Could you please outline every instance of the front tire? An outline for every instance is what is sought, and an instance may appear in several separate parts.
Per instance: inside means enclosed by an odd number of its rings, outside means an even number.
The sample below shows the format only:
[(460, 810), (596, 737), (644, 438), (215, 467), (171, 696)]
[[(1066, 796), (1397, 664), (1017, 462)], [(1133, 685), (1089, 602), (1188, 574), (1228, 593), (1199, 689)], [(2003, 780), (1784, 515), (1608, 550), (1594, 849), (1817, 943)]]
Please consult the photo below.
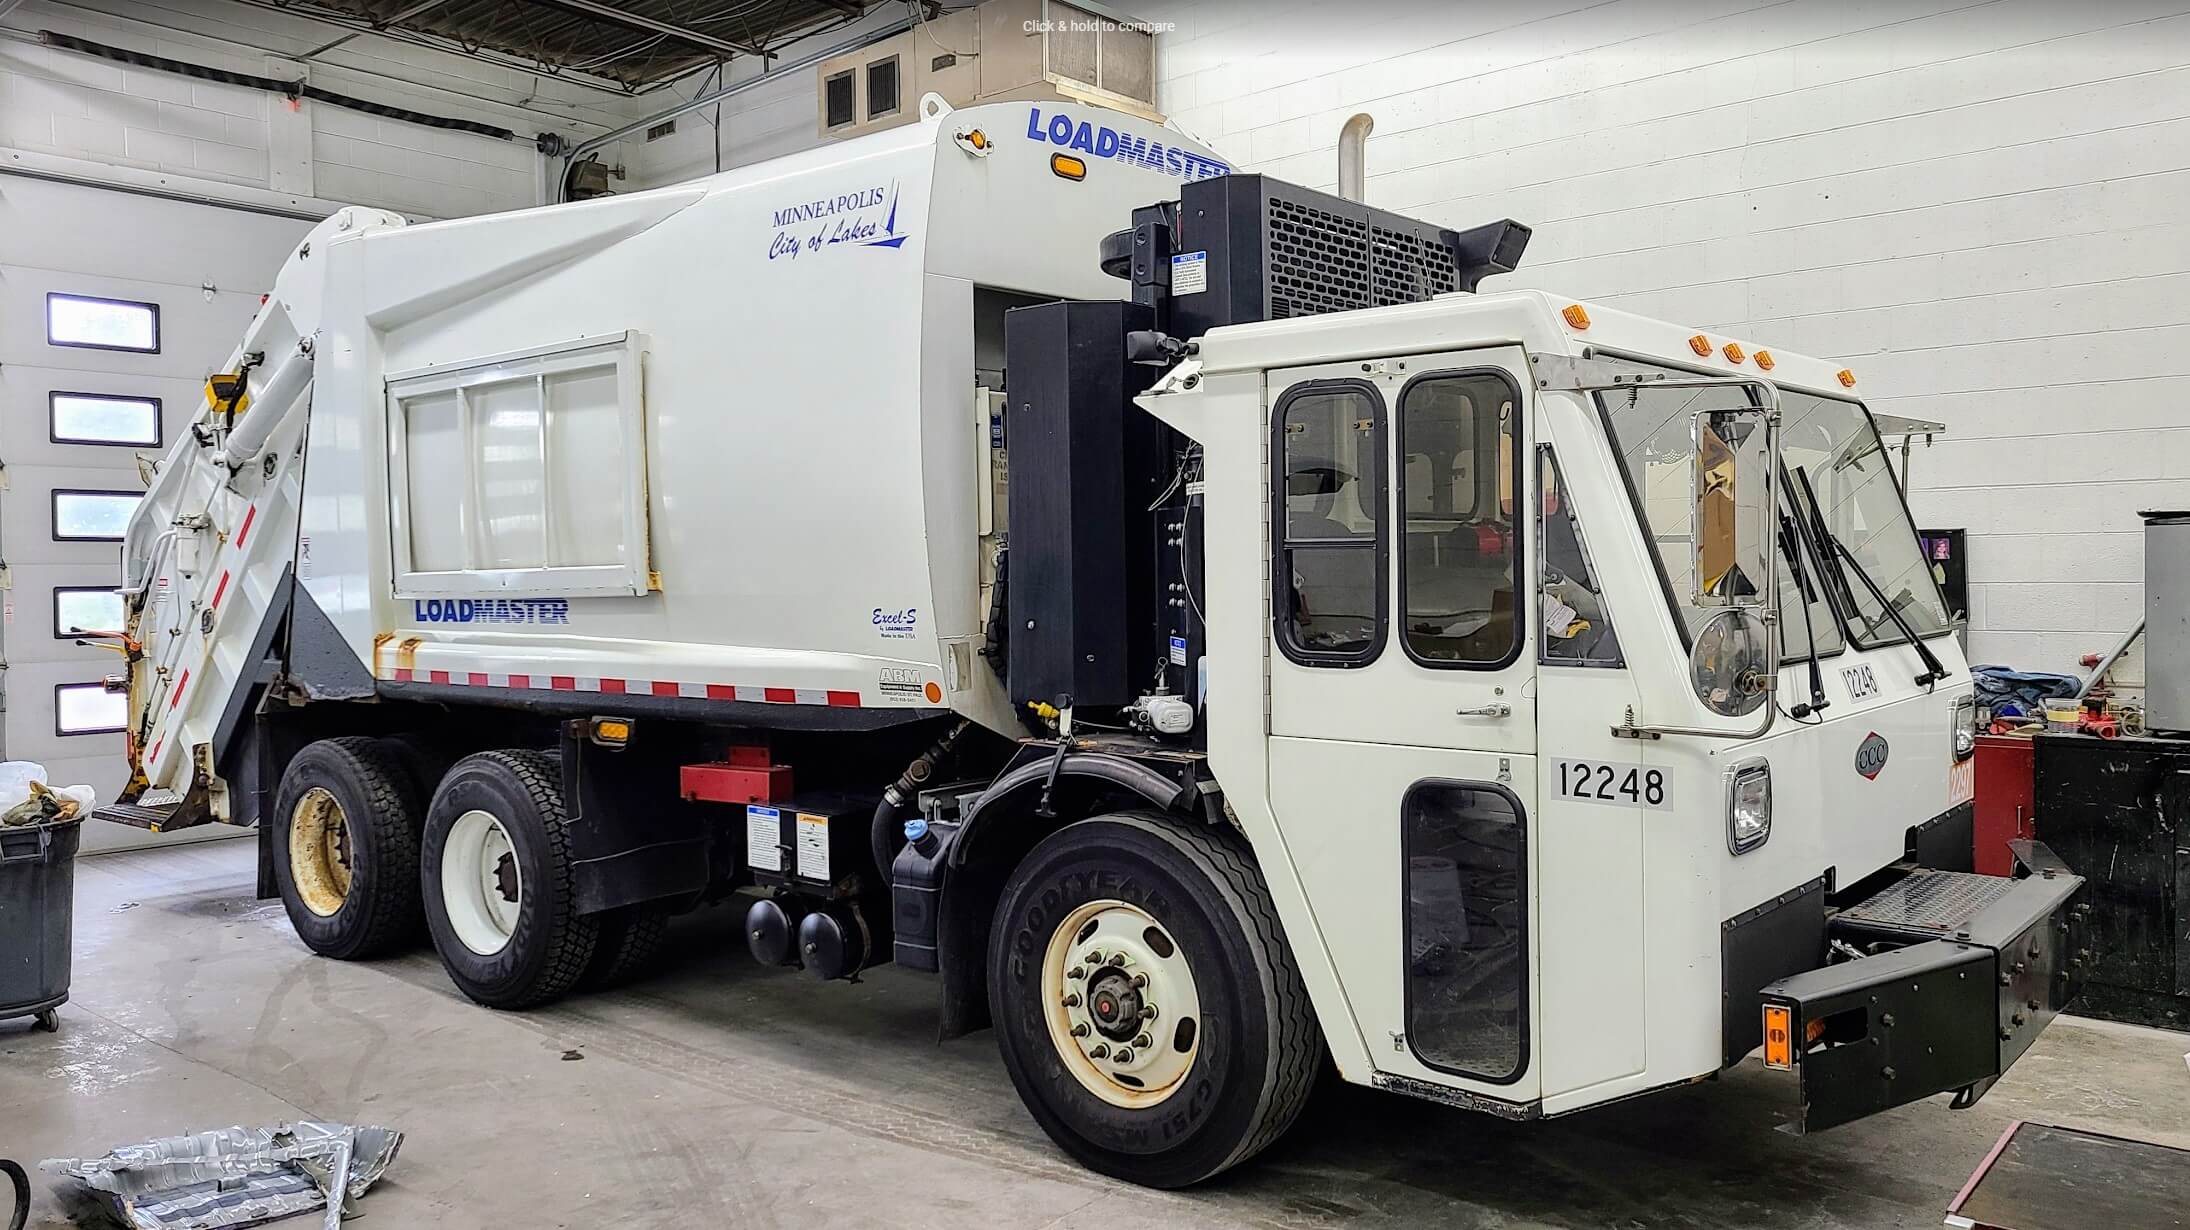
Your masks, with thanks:
[(289, 763), (278, 792), (272, 840), (275, 878), (286, 911), (298, 936), (313, 952), (336, 959), (355, 960), (390, 954), (414, 943), (419, 933), (419, 844), (423, 796), (409, 772), (378, 739), (345, 736), (310, 743)]
[(597, 920), (576, 914), (567, 820), (559, 773), (552, 757), (529, 750), (476, 753), (458, 762), (443, 779), (428, 812), (420, 873), (428, 926), (447, 973), (465, 995), (488, 1007), (515, 1010), (559, 998), (576, 984), (594, 958), (599, 935)]
[(1155, 813), (1127, 812), (1076, 822), (1045, 839), (1012, 871), (999, 903), (989, 956), (991, 1009), (1005, 1065), (1030, 1113), (1060, 1147), (1090, 1169), (1141, 1185), (1174, 1189), (1199, 1182), (1251, 1157), (1277, 1139), (1298, 1115), (1312, 1086), (1322, 1052), (1320, 1036), (1263, 879), (1242, 843), (1231, 834), (1174, 822)]

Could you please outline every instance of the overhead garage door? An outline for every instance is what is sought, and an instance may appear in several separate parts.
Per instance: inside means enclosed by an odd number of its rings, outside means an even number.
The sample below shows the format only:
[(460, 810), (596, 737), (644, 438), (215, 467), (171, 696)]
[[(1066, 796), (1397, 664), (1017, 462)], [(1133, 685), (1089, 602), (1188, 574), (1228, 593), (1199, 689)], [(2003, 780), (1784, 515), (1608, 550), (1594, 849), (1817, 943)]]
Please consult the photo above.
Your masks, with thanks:
[[(30, 178), (0, 176), (0, 534), (9, 583), (0, 628), (6, 670), (0, 677), (0, 749), (8, 759), (40, 761), (58, 783), (92, 783), (102, 801), (112, 800), (127, 776), (119, 701), (96, 687), (101, 677), (121, 669), (114, 652), (76, 644), (67, 630), (114, 618), (121, 521), (143, 491), (138, 458), (158, 458), (191, 421), (207, 374), (228, 358), (283, 261), (312, 224), (303, 220)], [(95, 822), (84, 834), (87, 850), (163, 841), (122, 826)]]

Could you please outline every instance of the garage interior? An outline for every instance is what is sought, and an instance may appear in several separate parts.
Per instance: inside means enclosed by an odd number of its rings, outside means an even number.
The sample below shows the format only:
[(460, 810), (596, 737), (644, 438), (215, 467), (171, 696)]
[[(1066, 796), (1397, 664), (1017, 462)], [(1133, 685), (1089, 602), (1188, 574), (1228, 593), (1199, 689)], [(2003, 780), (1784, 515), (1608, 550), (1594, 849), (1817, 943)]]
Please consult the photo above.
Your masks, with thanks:
[[(2176, 409), (2190, 377), (2190, 13), (2167, 1), (2064, 8), (2024, 0), (1917, 0), (1911, 4), (1515, 0), (1454, 7), (1415, 0), (1370, 0), (1343, 13), (1297, 0), (0, 0), (0, 760), (36, 767), (37, 791), (7, 793), (8, 809), (40, 805), (44, 787), (88, 787), (101, 807), (49, 801), (0, 849), (0, 1010), (12, 1013), (10, 990), (36, 982), (34, 940), (59, 938), (61, 997), (0, 1018), (0, 1155), (27, 1168), (29, 1227), (131, 1224), (98, 1185), (34, 1165), (200, 1132), (304, 1123), (380, 1125), (402, 1134), (352, 1209), (389, 1226), (1066, 1226), (1122, 1218), (1179, 1226), (1992, 1226), (2036, 1230), (2190, 1225), (2190, 854), (2179, 822), (2190, 809), (2190, 424)], [(244, 659), (324, 625), (322, 643), (361, 637), (323, 596), (310, 610), (292, 598), (266, 617), (259, 639), (239, 625), (214, 632), (228, 573), (203, 611), (207, 653), (238, 696), (195, 762), (144, 737), (183, 697), (190, 672), (161, 670), (150, 708), (135, 635), (141, 611), (198, 610), (155, 547), (142, 591), (130, 519), (192, 448), (229, 448), (255, 405), (263, 420), (299, 412), (276, 404), (281, 362), (290, 349), (317, 363), (326, 404), (332, 325), (315, 333), (278, 283), (315, 247), (333, 250), (334, 232), (318, 229), (351, 212), (341, 243), (384, 252), (407, 239), (457, 235), (441, 259), (453, 266), (534, 242), (560, 262), (614, 261), (617, 249), (538, 228), (521, 241), (494, 220), (543, 208), (558, 218), (607, 217), (742, 173), (783, 174), (789, 186), (746, 215), (722, 215), (720, 246), (765, 244), (786, 210), (873, 216), (896, 235), (899, 179), (823, 191), (798, 178), (847, 141), (892, 150), (940, 124), (948, 159), (989, 166), (991, 141), (1041, 145), (1044, 175), (1076, 183), (1122, 172), (1148, 133), (1181, 149), (1164, 200), (1186, 200), (1204, 170), (1333, 209), (1366, 206), (1371, 225), (1420, 224), (1459, 254), (1458, 278), (1328, 307), (1416, 313), (1480, 292), (1545, 292), (1543, 315), (1580, 356), (1639, 364), (1629, 318), (1679, 322), (1673, 385), (1707, 369), (1724, 386), (1763, 387), (1767, 377), (1802, 395), (1797, 354), (1869, 409), (1883, 466), (1924, 564), (1909, 583), (1938, 594), (1939, 628), (1873, 585), (1876, 613), (1825, 657), (1819, 626), (1873, 604), (1854, 581), (1834, 589), (1836, 532), (1871, 560), (1879, 521), (1828, 531), (1817, 496), (1765, 485), (1765, 508), (1793, 501), (1755, 547), (1775, 581), (1732, 598), (1683, 603), (1686, 585), (1650, 519), (1658, 479), (1570, 461), (1546, 436), (1524, 462), (1508, 417), (1475, 514), (1501, 515), (1507, 536), (1466, 528), (1470, 558), (1503, 545), (1513, 586), (1549, 566), (1551, 513), (1568, 507), (1566, 483), (1616, 494), (1636, 558), (1655, 567), (1646, 610), (1561, 602), (1563, 618), (1525, 633), (1512, 588), (1503, 619), (1514, 627), (1515, 669), (1528, 688), (1433, 700), (1432, 708), (1500, 719), (1535, 714), (1548, 783), (1558, 718), (1536, 681), (1580, 664), (1625, 668), (1645, 658), (1645, 632), (1700, 655), (1706, 629), (1694, 608), (1747, 609), (1791, 590), (1826, 596), (1765, 616), (1780, 669), (1759, 685), (1766, 728), (1798, 739), (1830, 717), (1878, 728), (1854, 732), (1855, 773), (1870, 783), (1914, 761), (1950, 778), (1942, 828), (1923, 803), (1904, 857), (1826, 871), (1818, 883), (1741, 878), (1747, 849), (1729, 817), (1748, 752), (1710, 762), (1707, 859), (1684, 882), (1727, 905), (1710, 921), (1708, 1010), (1715, 1030), (1724, 964), (1738, 945), (1728, 935), (1790, 903), (1817, 911), (1817, 964), (1725, 980), (1728, 1062), (1718, 1070), (1587, 1095), (1546, 1087), (1534, 1050), (1596, 1038), (1576, 1070), (1604, 1068), (1604, 1086), (1655, 1071), (1668, 1044), (1626, 1026), (1642, 1018), (1639, 996), (1697, 982), (1637, 946), (1632, 981), (1607, 980), (1587, 1027), (1548, 1020), (1588, 998), (1580, 979), (1551, 983), (1561, 941), (1551, 910), (1626, 892), (1524, 883), (1512, 905), (1528, 923), (1482, 933), (1510, 936), (1523, 972), (1513, 1075), (1536, 1096), (1524, 1110), (1468, 1067), (1444, 1091), (1382, 1060), (1426, 1043), (1348, 1021), (1351, 1053), (1313, 1047), (1313, 1070), (1289, 1086), (1301, 1101), (1292, 1126), (1185, 1182), (1130, 1180), (1062, 1147), (1045, 1111), (999, 1057), (987, 981), (978, 995), (908, 958), (908, 866), (937, 835), (945, 853), (931, 856), (937, 878), (989, 792), (1017, 789), (1042, 818), (1079, 804), (1063, 767), (1069, 749), (1102, 751), (1115, 734), (1183, 751), (1162, 764), (1212, 759), (1201, 734), (1185, 734), (1209, 675), (1186, 667), (1219, 637), (1197, 604), (1221, 563), (1149, 549), (1162, 566), (1186, 570), (1168, 602), (1191, 632), (1170, 639), (1157, 699), (1195, 699), (1175, 731), (1159, 706), (1097, 699), (1095, 672), (1067, 660), (1039, 677), (1072, 685), (1011, 692), (1019, 740), (998, 739), (993, 763), (973, 752), (975, 711), (946, 723), (964, 672), (1020, 670), (1036, 639), (985, 608), (972, 641), (944, 639), (928, 623), (950, 599), (821, 589), (882, 646), (874, 662), (938, 662), (841, 687), (910, 691), (932, 724), (861, 730), (894, 760), (841, 814), (857, 814), (852, 846), (882, 877), (884, 918), (832, 913), (839, 902), (776, 911), (800, 946), (814, 943), (802, 920), (833, 919), (829, 939), (774, 961), (827, 969), (831, 942), (853, 986), (760, 965), (755, 896), (790, 902), (804, 873), (808, 833), (787, 814), (822, 796), (788, 792), (792, 762), (827, 726), (792, 727), (756, 744), (707, 736), (663, 797), (677, 808), (734, 803), (737, 841), (758, 842), (752, 826), (785, 810), (780, 858), (738, 857), (739, 892), (690, 892), (641, 919), (642, 895), (601, 909), (600, 949), (624, 948), (604, 989), (500, 995), (444, 965), (466, 924), (430, 905), (402, 943), (358, 942), (345, 960), (294, 926), (281, 892), (299, 874), (280, 769), (305, 741), (402, 743), (405, 772), (424, 773), (415, 799), (421, 822), (437, 781), (497, 747), (483, 731), (501, 714), (418, 689), (463, 685), (467, 676), (431, 654), (440, 639), (513, 637), (574, 623), (537, 661), (472, 666), (471, 686), (572, 673), (588, 708), (508, 707), (573, 816), (620, 781), (602, 758), (696, 710), (627, 708), (608, 667), (585, 667), (579, 642), (621, 641), (643, 634), (584, 627), (584, 603), (630, 606), (672, 594), (681, 578), (616, 556), (637, 581), (623, 589), (420, 589), (428, 532), (399, 525), (394, 564), (383, 547), (349, 584), (379, 586), (346, 609), (382, 603), (409, 632), (364, 633), (367, 674), (348, 701), (379, 707), (364, 727), (315, 726), (270, 699)], [(1809, 1047), (1839, 1048), (1819, 987), (1802, 979), (1844, 972), (1909, 940), (1871, 944), (1843, 927), (1887, 889), (1890, 873), (1998, 881), (1954, 924), (1917, 937), (1962, 954), (1995, 949), (2023, 998), (2022, 945), (2057, 983), (2025, 1007), (2002, 1000), (2002, 1039), (2014, 1038), (1974, 1079), (1897, 1088), (1894, 1065), (1859, 1110), (1802, 1133), (1802, 1114), (1824, 1114), (1830, 1094), (1789, 1098)], [(486, 355), (537, 386), (541, 483), (554, 482), (548, 439), (558, 397), (580, 397), (589, 374), (643, 389), (650, 416), (674, 384), (643, 338), (550, 327), (540, 340), (582, 347), (483, 342), (451, 315), (466, 297), (518, 295), (549, 262), (499, 282), (485, 272), (382, 329), (417, 350), (418, 337), (444, 327), (463, 352), (371, 372), (368, 407), (416, 424), (428, 397), (479, 398), (462, 367)], [(290, 483), (283, 557), (261, 582), (234, 564), (239, 592), (301, 594), (345, 566), (334, 532), (363, 518), (385, 537), (388, 515), (347, 488), (314, 488), (303, 435), (264, 447), (265, 485), (240, 526), (216, 523), (210, 550), (239, 553), (258, 510)], [(1100, 326), (1140, 350), (1137, 367), (1073, 369), (1037, 394), (1084, 414), (1089, 388), (1125, 400), (1174, 363), (1220, 384), (1221, 348), (1190, 342), (1200, 264), (1118, 274), (1115, 293), (1150, 316)], [(1330, 987), (1298, 974), (1269, 992), (1274, 1020), (1292, 986), (1310, 1041), (1338, 1034), (1330, 997), (1370, 984), (1392, 992), (1415, 1033), (1422, 889), (1394, 856), (1390, 874), (1357, 890), (1395, 899), (1386, 913), (1412, 943), (1373, 971), (1345, 967), (1347, 936), (1319, 936)], [(1003, 447), (1008, 354), (1063, 354), (1023, 340), (1048, 301), (1082, 295), (1032, 285), (978, 285), (975, 312), (995, 309), (963, 346), (976, 369), (981, 464)], [(872, 694), (841, 690), (837, 682), (755, 687), (622, 671), (669, 702), (729, 700), (742, 716), (779, 704), (875, 710)], [(1173, 500), (1191, 512), (1165, 533), (1200, 534), (1204, 478), (1131, 459), (1155, 437), (1086, 436), (1127, 459), (1127, 503), (1136, 516)], [(1261, 661), (1306, 677), (1369, 675), (1269, 628), (1308, 589), (1259, 575)], [(1821, 851), (1843, 817), (1884, 805), (1835, 792), (1857, 790), (1834, 743), (1828, 769), (1764, 788), (1767, 832), (1775, 796), (1784, 810), (1824, 796)], [(2078, 883), (2014, 935), (2015, 953), (1973, 929), (1992, 893)], [(1115, 218), (1105, 231), (1220, 264), (1225, 253), (1174, 214)], [(1971, 692), (1967, 744), (1944, 751), (1946, 708), (1930, 726), (1893, 726), (1863, 706), (1883, 698), (1904, 713)], [(620, 489), (643, 541), (651, 517), (657, 552), (681, 493), (649, 472)], [(1437, 509), (1396, 504), (1403, 559), (1377, 572), (1378, 602), (1408, 604), (1408, 569), (1424, 569), (1412, 522)], [(727, 339), (778, 313), (823, 314), (809, 303), (747, 298), (723, 286), (719, 326)], [(1241, 851), (1256, 892), (1266, 840), (1207, 786), (1210, 826)], [(964, 553), (981, 603), (1020, 603), (1039, 580), (1007, 593), (988, 530)], [(1271, 401), (1282, 369), (1367, 386), (1371, 363), (1321, 350), (1311, 361), (1265, 361)], [(1272, 470), (1297, 438), (1264, 422), (1254, 480), (1290, 508), (1300, 475)], [(253, 779), (224, 758), (238, 720), (311, 732), (252, 746)], [(920, 351), (919, 300), (892, 341), (841, 341), (844, 352), (880, 365), (892, 349)], [(1628, 707), (1615, 747), (1680, 746), (1684, 730), (1654, 726)], [(1092, 273), (1099, 256), (1070, 210), (1025, 222), (1020, 242), (1052, 222)], [(396, 456), (432, 487), (420, 436), (366, 442), (373, 466)], [(1252, 550), (1290, 552), (1299, 524), (1257, 506)], [(58, 917), (34, 912), (72, 857), (45, 835), (67, 830), (74, 850), (73, 901)], [(1013, 107), (1011, 130), (951, 133), (948, 110)], [(1552, 639), (1615, 632), (1608, 658), (1558, 663)], [(1735, 1046), (1794, 1013), (1795, 1059)], [(1411, 605), (1388, 621), (1406, 650), (1375, 659), (1374, 670), (1436, 664), (1404, 631)], [(329, 836), (326, 867), (344, 904), (357, 830)], [(358, 318), (385, 322), (417, 307), (378, 282)], [(1638, 851), (1673, 814), (1629, 791)], [(799, 252), (809, 268), (877, 238), (855, 229)], [(466, 547), (500, 552), (486, 515), (450, 496), (449, 520), (479, 516)], [(601, 476), (647, 445), (586, 437)], [(1262, 727), (1274, 749), (1288, 702), (1268, 675)], [(299, 1162), (279, 1169), (322, 1217), (327, 1195)], [(514, 903), (511, 838), (482, 873)], [(798, 594), (809, 560), (749, 594)], [(1532, 828), (1517, 852), (1523, 866), (1562, 847)], [(1284, 859), (1312, 907), (1315, 858)], [(717, 447), (775, 452), (745, 425)], [(1948, 659), (1909, 688), (1927, 639)], [(1220, 325), (1319, 314), (1312, 308), (1205, 320)], [(1107, 576), (1104, 593), (1137, 593), (1134, 567)], [(1298, 914), (1271, 923), (1278, 948), (1303, 933)], [(897, 836), (869, 854), (868, 811)], [(962, 799), (939, 799), (951, 775), (980, 781)], [(1600, 534), (1574, 546), (1585, 568), (1601, 561)], [(256, 825), (219, 823), (264, 795)], [(1073, 691), (1095, 743), (1074, 744)], [(927, 960), (953, 940), (931, 916)], [(544, 531), (539, 573), (554, 572), (554, 530)], [(1030, 447), (1014, 474), (1038, 475), (1047, 460)], [(936, 216), (973, 208), (938, 188)], [(1370, 532), (1318, 513), (1336, 539)], [(1637, 912), (1675, 894), (1634, 887)], [(1792, 441), (1796, 400), (1773, 394)], [(248, 475), (261, 464), (250, 452), (219, 473)], [(268, 314), (288, 307), (299, 323), (283, 335)], [(1609, 406), (1596, 425), (1624, 447)], [(1274, 887), (1272, 920), (1296, 906)], [(1292, 729), (1296, 744), (1343, 737)], [(1707, 513), (1671, 537), (1707, 533)], [(1496, 791), (1507, 792), (1512, 765), (1499, 760)], [(1045, 135), (1045, 119), (1064, 119), (1063, 139)]]

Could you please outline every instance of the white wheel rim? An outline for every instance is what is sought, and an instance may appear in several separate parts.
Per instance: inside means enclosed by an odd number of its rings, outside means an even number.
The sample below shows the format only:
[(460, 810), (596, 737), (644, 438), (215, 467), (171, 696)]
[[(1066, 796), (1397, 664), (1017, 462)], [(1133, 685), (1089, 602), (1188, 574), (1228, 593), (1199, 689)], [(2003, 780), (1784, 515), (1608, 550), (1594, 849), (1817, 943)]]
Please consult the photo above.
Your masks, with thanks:
[(444, 910), (459, 941), (479, 956), (494, 956), (507, 946), (522, 908), (523, 882), (509, 835), (501, 821), (490, 813), (477, 809), (463, 813), (451, 828), (444, 844), (440, 878)]
[(289, 838), (290, 868), (298, 899), (313, 915), (324, 918), (334, 916), (344, 907), (352, 885), (351, 842), (346, 817), (338, 800), (326, 788), (314, 786), (305, 792), (291, 812)]
[(1189, 964), (1168, 929), (1139, 907), (1115, 899), (1083, 903), (1058, 923), (1045, 954), (1041, 991), (1048, 1031), (1066, 1068), (1092, 1093), (1114, 1106), (1142, 1110), (1161, 1104), (1181, 1088), (1197, 1054), (1201, 1028), (1198, 992)]

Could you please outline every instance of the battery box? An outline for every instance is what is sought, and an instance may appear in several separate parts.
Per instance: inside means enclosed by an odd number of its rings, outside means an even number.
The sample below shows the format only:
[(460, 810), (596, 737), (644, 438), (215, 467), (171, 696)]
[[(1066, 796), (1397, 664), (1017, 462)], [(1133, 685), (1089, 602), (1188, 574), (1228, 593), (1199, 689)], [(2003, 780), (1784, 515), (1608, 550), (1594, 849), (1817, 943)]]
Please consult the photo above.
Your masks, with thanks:
[(817, 795), (776, 803), (750, 803), (746, 805), (746, 860), (758, 885), (787, 886), (811, 892), (832, 893), (850, 877), (860, 876), (870, 890), (881, 886), (874, 883), (870, 833), (878, 798), (849, 795)]

